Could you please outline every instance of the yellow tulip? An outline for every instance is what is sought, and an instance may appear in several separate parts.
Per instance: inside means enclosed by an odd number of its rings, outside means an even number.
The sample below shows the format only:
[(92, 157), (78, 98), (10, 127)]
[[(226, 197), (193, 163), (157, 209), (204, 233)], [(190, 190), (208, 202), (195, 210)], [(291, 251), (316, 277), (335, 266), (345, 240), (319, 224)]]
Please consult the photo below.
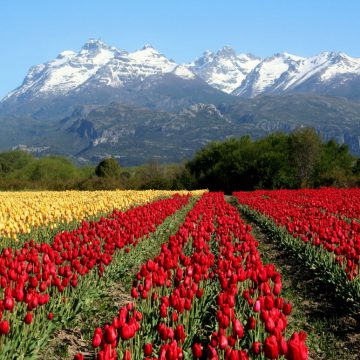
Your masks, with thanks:
[[(30, 233), (32, 228), (43, 226), (50, 226), (51, 229), (55, 229), (59, 223), (67, 223), (73, 221), (79, 221), (85, 218), (95, 216), (101, 213), (110, 213), (115, 209), (124, 211), (133, 206), (137, 206), (154, 200), (160, 197), (170, 197), (175, 193), (174, 191), (154, 190), (141, 191), (125, 190), (117, 190), (113, 191), (70, 191), (56, 192), (52, 191), (32, 192), (0, 192), (0, 237), (10, 238), (16, 240), (19, 233)], [(205, 190), (191, 191), (191, 195), (198, 196), (202, 194)], [(177, 191), (177, 193), (184, 194), (190, 193), (187, 191)]]

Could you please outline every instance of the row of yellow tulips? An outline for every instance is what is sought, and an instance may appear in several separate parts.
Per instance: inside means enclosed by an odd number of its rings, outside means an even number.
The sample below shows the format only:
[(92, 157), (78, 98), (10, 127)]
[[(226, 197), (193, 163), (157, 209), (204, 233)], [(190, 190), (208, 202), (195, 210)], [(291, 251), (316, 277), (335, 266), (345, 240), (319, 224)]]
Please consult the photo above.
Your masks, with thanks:
[[(55, 229), (58, 223), (67, 223), (75, 220), (79, 220), (102, 213), (110, 212), (114, 209), (125, 210), (132, 206), (140, 205), (153, 200), (159, 197), (168, 197), (175, 193), (174, 191), (154, 190), (141, 191), (125, 190), (117, 190), (113, 191), (72, 191), (56, 192), (52, 191), (32, 192), (0, 192), (0, 237), (17, 239), (18, 234), (30, 233), (32, 229), (41, 226), (49, 226)], [(191, 192), (195, 195), (200, 195), (203, 191)]]

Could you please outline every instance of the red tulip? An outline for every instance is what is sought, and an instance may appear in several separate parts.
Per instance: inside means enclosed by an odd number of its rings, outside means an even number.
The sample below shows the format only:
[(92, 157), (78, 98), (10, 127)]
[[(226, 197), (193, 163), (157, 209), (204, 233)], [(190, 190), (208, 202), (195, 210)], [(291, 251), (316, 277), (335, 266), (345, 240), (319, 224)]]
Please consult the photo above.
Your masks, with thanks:
[(244, 329), (239, 320), (240, 319), (235, 319), (233, 322), (233, 335), (239, 338), (242, 338), (244, 334)]
[(177, 325), (176, 327), (175, 334), (175, 338), (178, 342), (183, 343), (184, 343), (186, 335), (185, 334), (184, 326), (182, 325)]
[(131, 338), (135, 335), (135, 328), (126, 324), (125, 324), (119, 329), (120, 332), (120, 336), (122, 340), (127, 340)]
[(255, 329), (256, 323), (256, 321), (254, 317), (252, 316), (251, 315), (248, 319), (247, 325), (248, 329), (251, 329), (249, 330)]
[(227, 336), (221, 335), (220, 334), (219, 341), (219, 347), (222, 351), (223, 350), (228, 346), (228, 341), (226, 337)]
[(292, 307), (290, 303), (285, 303), (283, 306), (283, 312), (285, 315), (289, 315), (291, 313), (292, 309)]
[(275, 328), (275, 324), (274, 320), (270, 317), (266, 320), (265, 324), (265, 328), (267, 332), (271, 333), (273, 332)]
[(275, 336), (273, 335), (271, 335), (267, 338), (266, 338), (264, 346), (264, 352), (267, 358), (272, 359), (274, 359), (278, 358), (279, 354), (279, 350), (277, 340)]
[(116, 330), (113, 326), (109, 326), (105, 331), (104, 336), (105, 340), (108, 344), (112, 344), (117, 338), (117, 334)]
[(273, 294), (277, 296), (278, 295), (281, 293), (282, 286), (281, 282), (276, 282), (274, 285)]
[(195, 343), (192, 348), (192, 352), (195, 359), (199, 359), (202, 357), (203, 351), (202, 353), (202, 348), (201, 344), (197, 343)]
[(95, 333), (92, 340), (92, 346), (96, 348), (100, 346), (102, 341), (101, 335), (99, 333)]
[(26, 324), (30, 324), (32, 321), (32, 315), (31, 313), (27, 313), (24, 319), (24, 321)]
[(14, 299), (11, 297), (6, 297), (4, 301), (4, 308), (7, 310), (13, 310), (14, 306)]
[(261, 352), (261, 343), (258, 341), (252, 343), (251, 350), (254, 355), (259, 355)]
[(308, 356), (308, 349), (305, 343), (306, 335), (303, 331), (299, 334), (295, 332), (292, 336), (290, 340), (288, 342), (288, 350), (287, 354), (286, 359), (291, 360), (307, 360)]
[(0, 321), (0, 334), (7, 335), (9, 333), (10, 329), (10, 325), (8, 321), (6, 320), (2, 320), (4, 321)]
[(146, 356), (151, 356), (153, 349), (152, 344), (150, 343), (146, 343), (148, 344), (145, 344), (143, 349), (145, 357)]

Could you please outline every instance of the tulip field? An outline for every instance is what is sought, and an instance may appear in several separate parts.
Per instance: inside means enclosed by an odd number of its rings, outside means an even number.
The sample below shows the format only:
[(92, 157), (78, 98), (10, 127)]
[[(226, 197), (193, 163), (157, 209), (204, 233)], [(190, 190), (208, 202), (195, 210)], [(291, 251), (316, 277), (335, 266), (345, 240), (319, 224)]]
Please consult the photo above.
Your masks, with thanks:
[[(159, 255), (143, 264), (136, 275), (131, 292), (134, 301), (121, 308), (111, 323), (95, 328), (92, 343), (97, 350), (97, 359), (116, 359), (118, 355), (122, 359), (187, 359), (248, 359), (252, 357), (275, 359), (282, 355), (287, 359), (307, 359), (308, 350), (305, 342), (306, 334), (301, 330), (286, 338), (287, 317), (291, 312), (291, 304), (280, 296), (282, 284), (280, 275), (273, 264), (264, 266), (257, 250), (257, 243), (250, 233), (251, 228), (242, 221), (236, 209), (227, 203), (222, 193), (205, 193), (191, 210), (175, 235), (169, 238), (168, 242), (162, 246)], [(77, 358), (82, 358), (80, 353)]]
[[(307, 360), (311, 352), (304, 328), (291, 326), (294, 306), (283, 294), (283, 277), (276, 264), (265, 261), (251, 225), (244, 221), (243, 216), (264, 228), (274, 242), (278, 242), (303, 259), (304, 267), (315, 268), (318, 275), (338, 289), (338, 293), (355, 312), (360, 301), (359, 260), (360, 248), (360, 190), (319, 189), (313, 190), (237, 192), (227, 199), (223, 194), (204, 191), (183, 192), (157, 191), (128, 191), (0, 193), (0, 238), (2, 245), (0, 259), (0, 359), (55, 359), (46, 350), (51, 340), (76, 323), (83, 340), (75, 351), (57, 357), (68, 359), (130, 360), (223, 359), (274, 359)], [(113, 285), (123, 283), (123, 300), (111, 296)], [(102, 310), (87, 319), (80, 316), (91, 304)], [(31, 236), (49, 227), (39, 238)], [(109, 306), (109, 299), (115, 304), (120, 306)]]
[(14, 240), (18, 239), (19, 234), (30, 233), (33, 228), (41, 226), (48, 225), (52, 228), (56, 228), (59, 223), (68, 223), (74, 220), (81, 220), (87, 217), (112, 211), (114, 209), (121, 210), (125, 210), (134, 205), (140, 205), (148, 201), (155, 199), (160, 196), (170, 196), (170, 191), (151, 191), (138, 192), (134, 191), (73, 191), (57, 192), (53, 191), (35, 192), (0, 192), (0, 237), (10, 238)]
[(360, 308), (360, 281), (359, 270), (360, 248), (360, 189), (335, 189), (327, 188), (318, 190), (290, 190), (268, 191), (257, 191), (250, 193), (234, 193), (239, 203), (246, 206), (244, 210), (251, 213), (259, 222), (264, 224), (272, 233), (277, 235), (279, 241), (291, 251), (295, 252), (299, 256), (311, 267), (316, 269), (325, 282), (331, 283), (338, 294), (351, 307), (357, 312)]

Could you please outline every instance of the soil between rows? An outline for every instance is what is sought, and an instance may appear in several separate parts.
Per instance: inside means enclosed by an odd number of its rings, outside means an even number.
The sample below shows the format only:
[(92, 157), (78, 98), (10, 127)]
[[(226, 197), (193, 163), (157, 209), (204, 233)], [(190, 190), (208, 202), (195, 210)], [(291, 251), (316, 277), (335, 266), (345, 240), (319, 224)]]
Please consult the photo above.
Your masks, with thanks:
[[(323, 284), (310, 269), (305, 268), (298, 260), (270, 240), (268, 236), (259, 225), (247, 217), (240, 211), (242, 219), (252, 226), (252, 234), (259, 243), (258, 249), (264, 263), (273, 263), (281, 274), (283, 283), (282, 296), (290, 301), (294, 307), (289, 320), (289, 329), (292, 333), (295, 329), (302, 329), (308, 333), (309, 360), (321, 360), (326, 359), (333, 360), (360, 360), (360, 316), (350, 315), (344, 307), (333, 295), (332, 289)], [(231, 196), (226, 199), (236, 206), (236, 201)]]
[[(310, 270), (305, 269), (299, 261), (270, 241), (266, 233), (256, 224), (248, 218), (241, 214), (242, 219), (253, 227), (252, 233), (259, 243), (259, 250), (264, 263), (273, 263), (281, 274), (283, 285), (282, 296), (290, 301), (293, 306), (293, 311), (289, 318), (289, 333), (301, 329), (305, 330), (308, 334), (309, 360), (321, 360), (326, 359), (333, 360), (360, 360), (360, 319), (347, 313), (340, 303), (333, 296), (331, 290), (318, 280)], [(48, 350), (43, 353), (44, 359), (53, 360), (68, 358), (80, 350), (87, 359), (94, 359), (95, 353), (88, 340), (84, 339), (80, 328), (76, 328), (59, 330), (53, 337), (48, 345)], [(117, 301), (113, 304), (117, 309), (129, 301), (129, 292), (124, 289), (120, 280), (113, 285), (103, 297)], [(225, 197), (233, 205), (237, 204), (232, 197)], [(137, 270), (132, 269), (132, 273)]]
[[(57, 330), (49, 340), (46, 347), (40, 354), (39, 359), (46, 360), (56, 360), (73, 359), (74, 355), (79, 352), (83, 355), (86, 360), (95, 359), (96, 357), (95, 349), (91, 346), (91, 339), (95, 328), (103, 325), (112, 321), (113, 317), (117, 315), (120, 308), (132, 300), (130, 293), (131, 284), (141, 264), (150, 259), (154, 258), (158, 253), (162, 243), (166, 242), (170, 235), (174, 235), (180, 226), (184, 221), (187, 214), (193, 207), (197, 201), (197, 198), (191, 198), (188, 204), (171, 215), (152, 233), (144, 237), (134, 249), (128, 253), (122, 252), (115, 254), (112, 262), (105, 272), (103, 281), (107, 284), (98, 289), (95, 283), (89, 290), (90, 294), (86, 299), (82, 299), (83, 306), (81, 310), (72, 320), (69, 324)], [(108, 272), (113, 265), (114, 267), (112, 271)]]

